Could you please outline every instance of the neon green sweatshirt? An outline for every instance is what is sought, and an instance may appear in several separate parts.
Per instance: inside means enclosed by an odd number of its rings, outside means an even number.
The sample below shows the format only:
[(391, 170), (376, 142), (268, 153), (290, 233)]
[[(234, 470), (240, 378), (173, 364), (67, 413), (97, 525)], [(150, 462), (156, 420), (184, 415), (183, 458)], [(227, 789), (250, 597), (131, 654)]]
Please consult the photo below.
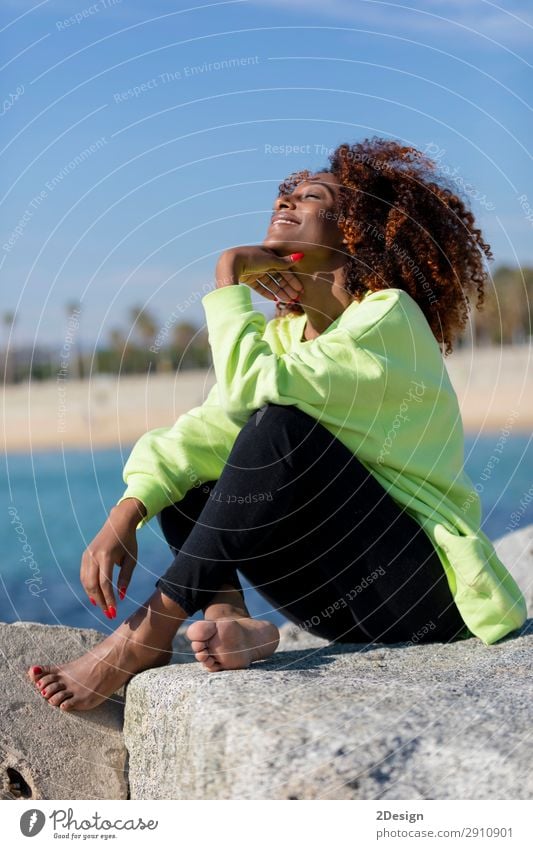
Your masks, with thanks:
[(352, 452), (402, 508), (422, 525), (439, 554), (454, 600), (469, 631), (489, 645), (521, 626), (526, 619), (526, 602), (520, 589), (498, 557), (490, 540), (481, 530), (481, 502), (464, 469), (464, 433), (457, 397), (451, 384), (441, 351), (418, 303), (399, 287), (367, 293), (361, 301), (355, 301), (315, 339), (302, 341), (306, 315), (277, 317), (269, 321), (252, 304), (250, 288), (242, 283), (212, 290), (202, 298), (216, 379), (203, 404), (180, 416), (174, 425), (149, 431), (137, 441), (122, 472), (127, 488), (119, 502), (134, 495), (148, 510), (138, 529), (165, 506), (180, 500), (194, 485), (219, 478), (238, 433), (253, 412), (267, 403), (293, 405), (316, 418)]

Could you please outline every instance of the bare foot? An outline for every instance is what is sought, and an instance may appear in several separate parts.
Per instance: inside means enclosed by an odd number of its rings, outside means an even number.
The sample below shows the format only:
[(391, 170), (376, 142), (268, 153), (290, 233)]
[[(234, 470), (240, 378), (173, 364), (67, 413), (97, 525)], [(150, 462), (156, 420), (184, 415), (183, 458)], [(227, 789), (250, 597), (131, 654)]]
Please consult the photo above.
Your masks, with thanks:
[[(185, 611), (158, 592), (109, 636), (80, 658), (60, 666), (31, 666), (27, 674), (49, 703), (64, 710), (90, 710), (112, 695), (135, 674), (143, 670), (167, 664), (172, 657), (172, 638), (179, 625), (186, 617)], [(173, 616), (177, 612), (184, 615)]]
[(227, 618), (215, 620), (204, 619), (191, 624), (185, 634), (190, 641), (196, 658), (210, 672), (247, 668), (253, 662), (266, 658), (275, 652), (279, 643), (279, 630), (271, 622), (244, 617), (235, 619)]
[(172, 654), (172, 644), (164, 651), (156, 651), (119, 636), (121, 625), (115, 632), (80, 658), (60, 666), (51, 666), (31, 667), (28, 673), (31, 679), (51, 705), (67, 710), (90, 710), (98, 705), (114, 693), (135, 674), (143, 670), (168, 663)]

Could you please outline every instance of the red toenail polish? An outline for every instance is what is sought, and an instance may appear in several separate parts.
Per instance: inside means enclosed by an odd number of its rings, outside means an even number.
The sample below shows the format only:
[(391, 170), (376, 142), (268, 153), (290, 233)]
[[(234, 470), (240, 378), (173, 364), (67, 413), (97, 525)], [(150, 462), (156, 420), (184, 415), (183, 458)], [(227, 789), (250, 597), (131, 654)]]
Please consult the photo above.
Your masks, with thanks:
[(110, 618), (115, 618), (116, 616), (116, 610), (114, 606), (110, 606), (108, 609), (109, 615), (110, 613)]
[(105, 609), (104, 611), (104, 615), (109, 619), (111, 619), (111, 616), (108, 609)]
[(123, 600), (126, 594), (126, 587), (120, 587), (119, 590), (119, 596), (120, 600)]
[(42, 668), (38, 666), (34, 666), (31, 671), (35, 674), (39, 674), (43, 672)]
[(94, 598), (90, 597), (89, 598), (90, 601), (95, 607), (97, 603), (96, 602)]
[(44, 696), (46, 695), (46, 691), (45, 689), (41, 691), (42, 695)]

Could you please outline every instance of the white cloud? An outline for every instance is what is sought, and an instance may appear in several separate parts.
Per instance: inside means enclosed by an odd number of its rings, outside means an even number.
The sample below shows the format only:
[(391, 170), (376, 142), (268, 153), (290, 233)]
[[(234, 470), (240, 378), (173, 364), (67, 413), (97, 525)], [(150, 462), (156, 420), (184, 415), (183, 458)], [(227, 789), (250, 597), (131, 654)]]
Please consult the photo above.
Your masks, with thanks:
[(309, 15), (342, 21), (348, 25), (367, 27), (382, 31), (407, 33), (412, 36), (443, 35), (476, 41), (476, 47), (491, 46), (490, 38), (508, 47), (531, 44), (533, 36), (533, 11), (530, 3), (523, 0), (508, 1), (506, 8), (484, 0), (407, 0), (403, 3), (397, 0), (330, 0), (326, 3), (322, 0), (251, 0), (252, 5), (274, 7), (288, 11), (302, 11), (304, 15), (302, 22), (304, 26), (315, 23)]

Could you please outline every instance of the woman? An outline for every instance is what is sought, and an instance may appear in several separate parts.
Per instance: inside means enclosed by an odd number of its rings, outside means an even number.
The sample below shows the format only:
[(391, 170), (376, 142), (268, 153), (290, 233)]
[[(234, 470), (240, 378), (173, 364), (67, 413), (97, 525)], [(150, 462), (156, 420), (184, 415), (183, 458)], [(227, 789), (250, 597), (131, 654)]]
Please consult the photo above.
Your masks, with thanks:
[[(468, 296), (478, 293), (478, 308), (483, 303), (484, 259), (493, 257), (464, 202), (436, 178), (434, 163), (420, 152), (396, 142), (375, 138), (352, 145), (342, 144), (332, 153), (329, 170), (297, 173), (282, 184), (263, 245), (225, 250), (216, 265), (215, 286), (203, 299), (217, 382), (202, 405), (179, 417), (174, 426), (150, 431), (137, 442), (123, 470), (127, 489), (82, 557), (81, 582), (89, 597), (111, 620), (117, 617), (112, 568), (120, 566), (117, 585), (120, 600), (127, 590), (137, 558), (136, 530), (156, 515), (175, 558), (147, 602), (92, 651), (61, 667), (31, 667), (28, 674), (50, 704), (65, 710), (88, 710), (112, 694), (137, 671), (169, 662), (178, 625), (201, 609), (205, 615), (186, 629), (196, 658), (209, 671), (243, 668), (274, 653), (280, 636), (274, 624), (249, 617), (236, 569), (273, 605), (301, 627), (335, 642), (447, 642), (474, 635), (489, 645), (524, 624), (525, 600), (480, 527), (480, 499), (463, 469), (463, 432), (458, 403), (442, 359), (468, 318)], [(277, 316), (269, 322), (251, 305), (251, 289), (277, 303)]]

